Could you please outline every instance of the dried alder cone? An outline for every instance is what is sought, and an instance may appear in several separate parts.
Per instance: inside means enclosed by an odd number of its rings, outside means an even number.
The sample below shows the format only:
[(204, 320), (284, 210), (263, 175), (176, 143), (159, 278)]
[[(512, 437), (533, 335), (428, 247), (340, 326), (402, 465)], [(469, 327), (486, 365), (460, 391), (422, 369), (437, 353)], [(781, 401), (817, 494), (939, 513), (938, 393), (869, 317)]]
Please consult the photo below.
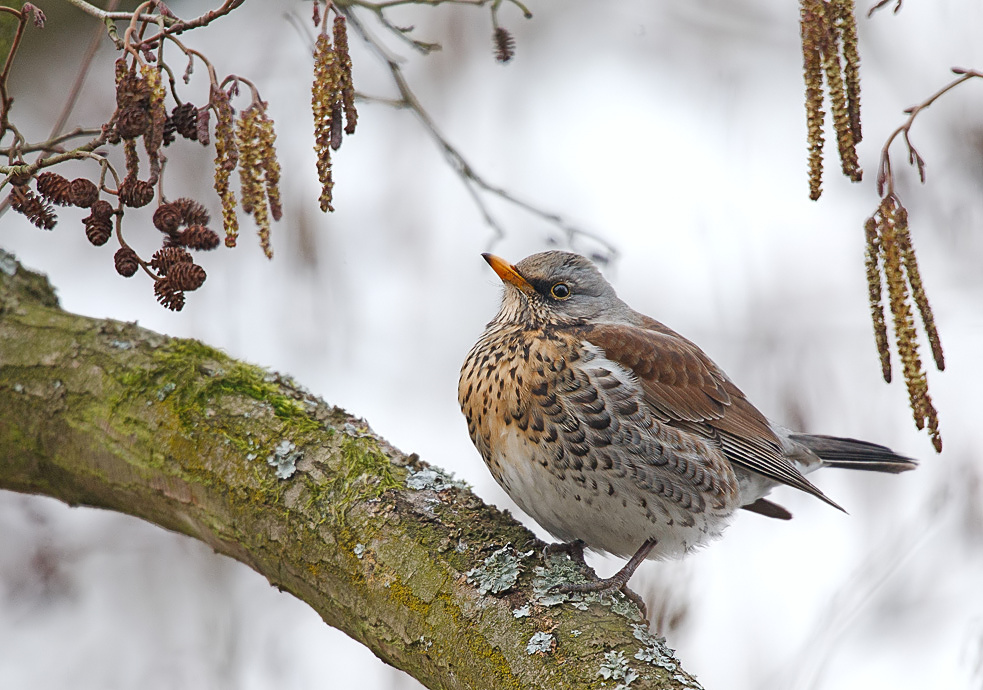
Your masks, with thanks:
[(860, 112), (859, 63), (856, 23), (853, 0), (800, 0), (800, 23), (806, 92), (807, 138), (809, 154), (809, 176), (810, 198), (816, 201), (821, 195), (824, 137), (823, 131), (825, 115), (823, 108), (824, 96), (828, 94), (832, 110), (833, 122), (843, 174), (853, 181), (860, 181), (862, 177), (855, 146), (862, 140)]
[(124, 277), (130, 277), (134, 275), (139, 268), (139, 258), (133, 250), (129, 247), (122, 247), (114, 254), (114, 262), (117, 273)]
[(928, 391), (927, 377), (919, 353), (912, 303), (917, 307), (937, 368), (944, 371), (944, 355), (932, 312), (923, 286), (909, 232), (907, 211), (893, 194), (884, 198), (874, 215), (867, 219), (865, 226), (867, 243), (866, 264), (870, 304), (877, 346), (880, 355), (883, 378), (889, 383), (892, 378), (889, 344), (883, 299), (883, 293), (886, 286), (889, 308), (892, 315), (895, 338), (916, 426), (920, 429), (927, 429), (934, 447), (940, 452), (942, 447), (938, 416)]
[(333, 44), (326, 31), (327, 12), (325, 12), (320, 33), (315, 44), (314, 57), (314, 77), (312, 89), (312, 105), (315, 127), (315, 152), (317, 156), (317, 172), (322, 189), (319, 199), (321, 211), (334, 211), (332, 201), (334, 184), (332, 174), (331, 151), (340, 148), (343, 133), (353, 135), (357, 122), (357, 113), (354, 100), (355, 93), (352, 81), (352, 64), (348, 50), (347, 28), (345, 17), (336, 13), (333, 24)]
[(51, 203), (36, 195), (25, 185), (13, 185), (10, 195), (11, 208), (25, 216), (32, 223), (40, 229), (51, 230), (56, 226), (57, 218), (52, 209)]
[[(215, 186), (221, 206), (226, 246), (235, 246), (238, 233), (236, 198), (231, 185), (232, 174), (238, 167), (243, 209), (255, 217), (263, 250), (271, 258), (271, 220), (281, 219), (280, 167), (276, 159), (274, 124), (254, 84), (234, 74), (220, 82), (213, 66), (202, 53), (188, 49), (172, 35), (164, 33), (144, 43), (145, 32), (159, 29), (155, 14), (174, 18), (162, 3), (143, 4), (122, 41), (123, 56), (114, 62), (115, 110), (95, 140), (78, 149), (78, 158), (99, 161), (100, 176), (70, 180), (51, 170), (34, 171), (58, 164), (41, 159), (29, 167), (20, 156), (11, 158), (28, 171), (12, 177), (11, 206), (40, 228), (52, 229), (57, 221), (52, 206), (75, 206), (91, 210), (81, 221), (87, 238), (92, 245), (103, 246), (115, 236), (119, 246), (114, 255), (114, 268), (119, 275), (130, 278), (142, 268), (154, 281), (154, 292), (161, 305), (179, 311), (185, 303), (184, 293), (199, 288), (207, 277), (203, 268), (194, 263), (187, 250), (205, 251), (217, 248), (222, 240), (209, 226), (209, 215), (201, 203), (191, 198), (166, 199), (163, 173), (166, 161), (161, 148), (175, 143), (179, 137), (207, 146), (213, 140), (209, 130), (214, 112)], [(124, 240), (122, 221), (129, 210), (148, 206), (156, 200), (152, 222), (162, 235), (162, 247), (147, 262)], [(179, 97), (165, 48), (179, 49), (181, 57), (189, 60), (185, 75), (186, 85), (196, 63), (206, 63), (209, 80), (208, 103), (201, 108)], [(232, 101), (244, 83), (249, 89), (250, 101), (237, 120)], [(124, 171), (121, 175), (104, 149), (105, 145), (121, 147)], [(169, 113), (165, 102), (170, 92), (175, 102)], [(354, 113), (353, 91), (344, 97)], [(170, 90), (165, 89), (164, 77), (171, 79)], [(116, 197), (112, 204), (99, 196)], [(33, 178), (37, 192), (28, 188)], [(170, 155), (182, 155), (175, 146)]]
[(100, 246), (106, 243), (109, 239), (111, 235), (113, 227), (112, 220), (113, 210), (110, 204), (103, 200), (99, 200), (92, 206), (90, 215), (83, 219), (86, 236), (91, 243), (96, 246)]
[(493, 38), (496, 60), (502, 63), (508, 63), (514, 58), (515, 52), (515, 40), (511, 33), (506, 29), (501, 27), (496, 27), (493, 33)]

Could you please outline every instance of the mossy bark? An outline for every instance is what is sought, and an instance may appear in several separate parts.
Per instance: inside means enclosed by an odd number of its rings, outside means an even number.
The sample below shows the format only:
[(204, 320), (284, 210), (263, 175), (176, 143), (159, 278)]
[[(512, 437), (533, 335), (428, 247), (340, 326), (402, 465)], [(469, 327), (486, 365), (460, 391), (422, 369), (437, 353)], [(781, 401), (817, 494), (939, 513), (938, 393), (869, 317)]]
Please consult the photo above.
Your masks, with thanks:
[(629, 685), (632, 689), (697, 687), (660, 641), (648, 635), (636, 609), (619, 598), (556, 603), (544, 587), (556, 557), (545, 563), (541, 543), (515, 520), (487, 505), (465, 488), (453, 484), (374, 435), (363, 422), (323, 403), (281, 376), (235, 360), (196, 341), (167, 338), (130, 324), (86, 318), (61, 311), (46, 278), (23, 269), (0, 249), (0, 488), (55, 497), (69, 504), (95, 506), (122, 512), (201, 540), (263, 574), (274, 585), (306, 601), (328, 623), (368, 646), (378, 657), (412, 675), (431, 688), (593, 688)]

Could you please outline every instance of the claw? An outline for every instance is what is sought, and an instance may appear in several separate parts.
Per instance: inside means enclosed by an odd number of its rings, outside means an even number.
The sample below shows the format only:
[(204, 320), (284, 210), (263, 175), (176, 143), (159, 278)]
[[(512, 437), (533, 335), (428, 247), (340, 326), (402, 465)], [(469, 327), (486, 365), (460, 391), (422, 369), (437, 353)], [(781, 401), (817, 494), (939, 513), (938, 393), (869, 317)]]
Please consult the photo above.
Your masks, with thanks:
[(584, 558), (584, 552), (586, 545), (584, 540), (576, 539), (570, 542), (560, 542), (547, 545), (543, 552), (550, 555), (557, 554), (566, 554), (572, 560), (582, 565), (586, 566)]
[[(645, 604), (639, 595), (628, 588), (627, 584), (636, 569), (645, 559), (657, 543), (655, 539), (647, 539), (621, 570), (611, 577), (605, 579), (595, 578), (592, 582), (562, 584), (552, 587), (554, 591), (562, 593), (577, 593), (600, 592), (617, 589), (640, 608), (643, 617), (647, 615)], [(556, 544), (557, 550), (576, 548), (576, 544), (580, 542), (579, 551), (581, 561), (583, 557), (583, 542), (576, 540), (568, 544)]]

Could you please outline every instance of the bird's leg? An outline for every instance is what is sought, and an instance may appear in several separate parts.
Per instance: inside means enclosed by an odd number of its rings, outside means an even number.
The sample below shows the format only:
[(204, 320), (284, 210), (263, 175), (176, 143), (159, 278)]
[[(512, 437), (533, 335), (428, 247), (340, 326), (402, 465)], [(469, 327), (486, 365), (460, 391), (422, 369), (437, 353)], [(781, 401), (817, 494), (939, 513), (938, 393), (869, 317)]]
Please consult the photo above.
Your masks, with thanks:
[(547, 545), (545, 549), (545, 554), (564, 554), (568, 555), (570, 559), (582, 565), (586, 565), (584, 558), (584, 550), (586, 545), (584, 541), (580, 539), (576, 539), (569, 542), (560, 542)]
[(565, 593), (581, 593), (607, 591), (617, 589), (638, 605), (644, 616), (646, 611), (644, 603), (638, 595), (627, 587), (628, 582), (637, 568), (646, 558), (658, 542), (653, 537), (646, 540), (621, 570), (611, 577), (604, 579), (596, 579), (591, 582), (562, 584), (553, 588), (556, 592)]

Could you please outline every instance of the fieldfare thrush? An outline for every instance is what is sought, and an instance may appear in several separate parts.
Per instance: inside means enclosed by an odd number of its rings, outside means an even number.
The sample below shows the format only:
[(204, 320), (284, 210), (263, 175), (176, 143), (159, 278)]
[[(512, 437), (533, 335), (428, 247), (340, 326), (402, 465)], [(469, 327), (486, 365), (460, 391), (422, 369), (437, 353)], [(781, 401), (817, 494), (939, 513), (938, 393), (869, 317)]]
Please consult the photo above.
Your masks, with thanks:
[(772, 488), (786, 484), (840, 508), (804, 476), (818, 468), (835, 467), (896, 473), (915, 468), (915, 462), (880, 445), (852, 439), (795, 433), (766, 419), (699, 347), (656, 320), (630, 309), (588, 259), (574, 253), (550, 251), (530, 256), (515, 265), (490, 254), (482, 255), (505, 284), (501, 308), (466, 358), (459, 378), (459, 400), (472, 440), (497, 481), (520, 508), (573, 550), (585, 547), (632, 559), (611, 579), (560, 588), (565, 591), (596, 591), (623, 587), (643, 559), (679, 557), (719, 535), (739, 508), (774, 518), (789, 519), (790, 512), (765, 498)]

